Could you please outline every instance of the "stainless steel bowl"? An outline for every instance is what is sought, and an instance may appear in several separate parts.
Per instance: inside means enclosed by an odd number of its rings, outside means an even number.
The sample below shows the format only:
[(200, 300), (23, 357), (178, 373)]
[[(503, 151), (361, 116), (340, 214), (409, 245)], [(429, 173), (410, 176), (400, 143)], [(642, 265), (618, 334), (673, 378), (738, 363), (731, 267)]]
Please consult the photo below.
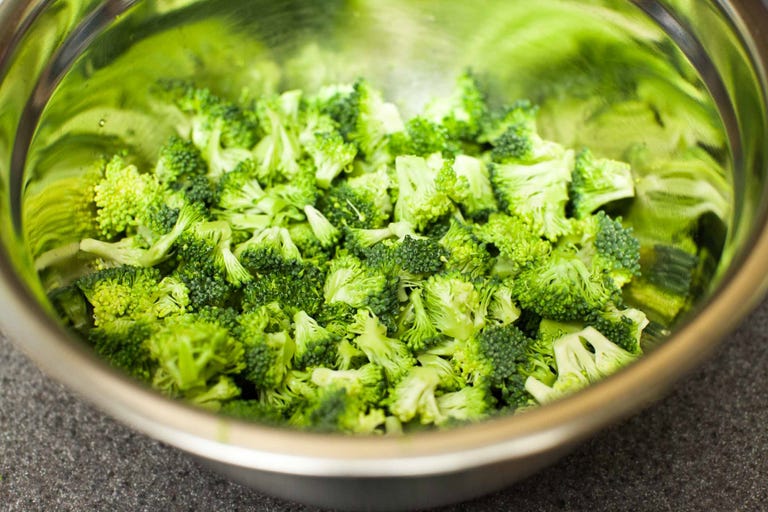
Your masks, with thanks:
[[(550, 463), (602, 427), (642, 408), (703, 360), (763, 295), (768, 271), (766, 83), (768, 5), (757, 0), (540, 0), (416, 1), (271, 1), (111, 0), (1, 0), (0, 7), (0, 318), (4, 329), (45, 371), (126, 424), (198, 457), (229, 476), (275, 495), (315, 504), (352, 509), (405, 509), (455, 502), (495, 490)], [(391, 437), (361, 438), (302, 433), (230, 420), (171, 401), (125, 378), (100, 361), (84, 343), (69, 336), (49, 311), (25, 228), (25, 200), (43, 186), (51, 186), (120, 138), (150, 153), (171, 129), (150, 115), (130, 91), (168, 73), (196, 78), (233, 93), (249, 80), (259, 79), (260, 56), (268, 53), (277, 63), (292, 63), (283, 84), (310, 88), (328, 80), (347, 80), (364, 73), (408, 109), (451, 82), (450, 78), (468, 65), (494, 75), (494, 87), (509, 97), (531, 97), (552, 106), (564, 98), (547, 98), (548, 87), (534, 87), (538, 80), (568, 79), (588, 70), (591, 52), (576, 65), (572, 58), (585, 28), (604, 30), (668, 64), (662, 68), (700, 86), (704, 111), (711, 113), (721, 132), (734, 192), (733, 214), (711, 290), (703, 294), (691, 314), (676, 327), (670, 339), (622, 372), (567, 399), (525, 413), (446, 431)], [(541, 30), (551, 34), (550, 61), (571, 67), (560, 75), (530, 55), (541, 55)], [(322, 73), (306, 74), (304, 64), (321, 61), (332, 54)], [(548, 134), (569, 143), (578, 142), (579, 131)], [(617, 61), (617, 74), (630, 64)], [(224, 50), (232, 60), (218, 58)]]

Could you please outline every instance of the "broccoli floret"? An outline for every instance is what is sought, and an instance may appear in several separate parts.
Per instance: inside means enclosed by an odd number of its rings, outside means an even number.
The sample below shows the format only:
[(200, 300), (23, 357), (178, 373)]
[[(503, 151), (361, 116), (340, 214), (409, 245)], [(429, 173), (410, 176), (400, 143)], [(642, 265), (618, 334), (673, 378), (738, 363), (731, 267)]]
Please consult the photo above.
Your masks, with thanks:
[(416, 288), (409, 294), (409, 303), (412, 308), (413, 313), (413, 317), (408, 328), (402, 333), (401, 338), (408, 346), (412, 351), (417, 352), (437, 343), (441, 339), (440, 334), (433, 324), (424, 304), (423, 291), (421, 288)]
[(488, 320), (504, 325), (508, 325), (514, 323), (521, 315), (521, 311), (514, 298), (514, 288), (511, 281), (491, 283), (490, 299), (488, 309)]
[(642, 310), (632, 308), (620, 309), (614, 306), (610, 306), (606, 310), (593, 313), (587, 318), (586, 323), (594, 328), (624, 350), (633, 354), (639, 354), (641, 350), (640, 341), (644, 330), (650, 321)]
[(475, 232), (478, 239), (486, 243), (492, 244), (498, 251), (500, 256), (508, 267), (510, 273), (515, 274), (521, 269), (530, 265), (538, 260), (547, 256), (551, 249), (551, 244), (542, 238), (535, 230), (532, 224), (524, 219), (517, 216), (500, 213), (495, 213), (489, 216), (487, 223), (479, 227)]
[(309, 222), (292, 223), (287, 227), (291, 239), (299, 250), (300, 253), (304, 259), (313, 261), (319, 265), (325, 264), (331, 256), (335, 246), (332, 246), (327, 249), (323, 246), (315, 234)]
[(595, 263), (603, 269), (618, 286), (622, 286), (640, 274), (640, 245), (631, 227), (627, 228), (623, 227), (620, 218), (612, 219), (600, 211), (598, 214), (589, 218), (589, 231), (594, 232)]
[(208, 167), (198, 148), (190, 141), (174, 135), (160, 148), (157, 162), (154, 169), (154, 174), (158, 181), (169, 186), (180, 188), (184, 187), (196, 178), (207, 175)]
[(583, 320), (594, 311), (602, 311), (609, 302), (619, 298), (621, 288), (639, 272), (639, 246), (630, 229), (622, 227), (620, 222), (611, 219), (601, 211), (577, 224), (573, 232), (558, 242), (546, 257), (540, 258), (521, 270), (514, 282), (515, 296), (523, 308), (530, 309), (542, 316), (561, 321)]
[[(398, 287), (397, 277), (383, 270), (370, 267), (352, 255), (339, 255), (330, 262), (327, 276), (323, 290), (325, 302), (329, 304), (340, 302), (347, 304), (355, 308), (369, 308), (376, 315), (393, 315), (399, 304), (397, 291)], [(393, 328), (390, 319), (381, 319), (387, 322), (388, 330)]]
[(490, 392), (488, 387), (481, 384), (468, 385), (456, 391), (448, 392), (437, 397), (437, 407), (440, 412), (440, 418), (435, 422), (439, 426), (445, 426), (462, 423), (479, 421), (488, 417), (496, 404), (496, 400)]
[(336, 245), (342, 233), (318, 210), (314, 206), (308, 205), (304, 207), (304, 212), (312, 231), (322, 247), (327, 249)]
[(488, 110), (484, 93), (480, 89), (477, 79), (470, 71), (462, 73), (458, 78), (454, 90), (450, 96), (434, 100), (426, 107), (425, 112), (426, 117), (444, 126), (450, 138), (473, 142), (480, 133), (481, 127), (487, 115)]
[(291, 238), (289, 231), (285, 228), (279, 227), (271, 227), (254, 234), (252, 238), (237, 246), (235, 254), (242, 262), (244, 266), (252, 272), (260, 272), (267, 271), (272, 268), (279, 267), (294, 263), (302, 263), (302, 256)]
[(243, 420), (256, 421), (270, 425), (280, 425), (284, 420), (280, 413), (267, 404), (259, 400), (253, 399), (235, 399), (224, 402), (219, 411), (221, 415)]
[(197, 262), (186, 261), (180, 265), (173, 275), (184, 283), (187, 288), (191, 310), (198, 310), (209, 307), (225, 308), (229, 306), (237, 288), (227, 280), (226, 274), (222, 271), (218, 270), (207, 261)]
[(441, 158), (432, 158), (426, 159), (414, 156), (398, 156), (395, 163), (398, 191), (397, 199), (394, 209), (395, 220), (408, 222), (418, 230), (422, 230), (430, 224), (451, 212), (455, 206), (451, 199), (451, 195), (455, 194), (459, 187), (458, 180), (452, 166)]
[(195, 389), (185, 394), (185, 399), (195, 405), (209, 410), (215, 412), (219, 411), (223, 402), (225, 403), (231, 399), (239, 397), (241, 393), (241, 389), (230, 376), (225, 375), (221, 375), (205, 388)]
[(111, 239), (131, 228), (135, 228), (139, 223), (138, 219), (158, 200), (162, 190), (158, 182), (149, 174), (141, 173), (135, 165), (127, 162), (123, 154), (117, 154), (104, 164), (103, 177), (94, 187), (94, 199), (97, 209), (96, 217), (101, 235), (107, 239)]
[(606, 305), (618, 292), (611, 282), (594, 273), (588, 264), (583, 261), (575, 248), (567, 246), (563, 248), (556, 248), (545, 258), (541, 259), (520, 271), (513, 282), (514, 294), (522, 308), (531, 310), (541, 316), (561, 321), (582, 320), (593, 311), (603, 309)]
[(88, 333), (88, 340), (94, 348), (97, 353), (115, 367), (144, 382), (150, 382), (156, 367), (155, 363), (146, 344), (146, 340), (161, 327), (161, 323), (148, 320), (134, 321), (116, 319), (91, 329)]
[(244, 361), (245, 365), (243, 376), (259, 390), (274, 389), (282, 384), (285, 376), (291, 367), (291, 361), (295, 352), (296, 346), (294, 341), (290, 334), (290, 319), (277, 303), (272, 303), (259, 308), (243, 313), (237, 318), (238, 324), (235, 330), (235, 337), (240, 340), (244, 348)]
[[(615, 372), (633, 362), (637, 357), (613, 343), (595, 329), (590, 326), (581, 331), (563, 336), (555, 341), (553, 347), (555, 361), (557, 368), (557, 380), (550, 386), (540, 381), (535, 377), (529, 376), (525, 383), (525, 389), (541, 404), (547, 403), (577, 391), (602, 378)], [(589, 343), (591, 350), (584, 344)]]
[(194, 317), (178, 316), (166, 321), (162, 328), (153, 333), (146, 342), (151, 357), (158, 367), (153, 376), (153, 386), (173, 396), (191, 397), (201, 391), (210, 389), (212, 380), (217, 380), (222, 374), (235, 374), (245, 369), (243, 345), (229, 334), (226, 328), (216, 324), (198, 320)]
[(188, 228), (195, 229), (199, 226), (204, 214), (197, 208), (190, 205), (181, 209), (176, 217), (176, 221), (170, 231), (159, 237), (148, 247), (144, 247), (142, 241), (139, 237), (125, 237), (116, 242), (105, 242), (89, 238), (83, 239), (80, 243), (80, 250), (123, 265), (150, 267), (156, 265), (170, 256), (170, 252), (179, 239), (183, 237)]
[(423, 157), (427, 157), (435, 153), (441, 153), (446, 156), (453, 156), (459, 149), (456, 144), (449, 140), (448, 131), (444, 125), (433, 122), (424, 117), (416, 116), (407, 121), (405, 125), (405, 131), (393, 134), (389, 143), (390, 150), (393, 155), (411, 155)]
[(387, 224), (393, 209), (388, 190), (392, 187), (390, 176), (383, 170), (376, 172), (350, 177), (335, 184), (321, 200), (319, 208), (334, 226), (345, 226), (370, 229), (379, 228)]
[(255, 165), (252, 160), (243, 161), (233, 170), (221, 176), (217, 183), (216, 198), (215, 203), (218, 208), (228, 212), (233, 211), (256, 210), (256, 212), (273, 216), (277, 214), (284, 206), (268, 195), (259, 182), (254, 169)]
[(490, 254), (486, 246), (471, 225), (457, 218), (452, 218), (448, 229), (438, 242), (447, 251), (447, 259), (445, 263), (445, 270), (454, 271), (474, 277), (484, 276), (489, 270), (493, 262)]
[(336, 348), (340, 339), (339, 335), (322, 327), (318, 322), (303, 311), (300, 311), (293, 316), (294, 326), (294, 335), (296, 347), (294, 357), (294, 367), (300, 370), (310, 367), (333, 367), (338, 357)]
[(596, 210), (612, 202), (634, 196), (634, 178), (629, 164), (614, 160), (597, 158), (588, 150), (583, 150), (576, 157), (569, 192), (571, 200), (571, 210), (575, 218), (584, 218), (592, 214)]
[(498, 210), (497, 204), (493, 188), (490, 181), (490, 176), (487, 166), (481, 159), (460, 154), (455, 157), (453, 164), (453, 170), (458, 179), (458, 187), (462, 192), (459, 198), (453, 197), (460, 205), (467, 218), (478, 221), (483, 221), (492, 213)]
[(497, 391), (504, 404), (516, 408), (528, 400), (523, 389), (525, 378), (523, 367), (528, 363), (531, 340), (516, 325), (490, 325), (459, 345), (453, 356), (453, 362), (468, 381), (488, 385), (492, 389)]
[(349, 326), (348, 331), (357, 335), (352, 342), (363, 352), (370, 362), (380, 366), (383, 368), (390, 382), (398, 382), (415, 362), (410, 352), (405, 344), (399, 340), (386, 337), (387, 328), (369, 311), (361, 308), (356, 315), (354, 323)]
[(342, 135), (335, 131), (330, 132), (319, 132), (311, 142), (305, 146), (315, 165), (315, 176), (318, 187), (325, 189), (329, 188), (334, 179), (343, 172), (348, 172), (357, 154), (357, 147), (344, 141)]
[(323, 367), (313, 369), (311, 376), (312, 382), (322, 388), (328, 388), (332, 386), (343, 387), (356, 396), (360, 397), (364, 402), (373, 405), (378, 404), (384, 397), (386, 390), (386, 380), (383, 368), (370, 362), (355, 369), (337, 370)]
[(186, 125), (176, 126), (180, 136), (192, 141), (208, 164), (208, 176), (217, 177), (231, 170), (240, 162), (250, 157), (250, 150), (257, 141), (258, 122), (255, 116), (249, 115), (240, 107), (217, 96), (208, 89), (200, 88), (189, 82), (173, 80), (161, 82), (157, 88), (161, 96), (173, 104), (187, 116)]
[(439, 387), (455, 389), (461, 385), (461, 381), (454, 371), (450, 362), (435, 355), (426, 354), (419, 357), (419, 364), (410, 368), (406, 374), (391, 391), (387, 400), (390, 412), (402, 422), (408, 422), (417, 417), (422, 424), (431, 424), (444, 421), (444, 417), (438, 405), (436, 394)]
[(568, 201), (568, 186), (573, 166), (574, 155), (572, 150), (563, 150), (551, 158), (534, 163), (516, 163), (496, 164), (490, 165), (490, 178), (501, 210), (524, 218), (531, 222), (536, 233), (553, 241), (571, 229), (564, 209)]
[(404, 270), (412, 274), (423, 275), (431, 274), (441, 270), (447, 260), (448, 251), (437, 241), (431, 238), (415, 237), (407, 234), (404, 239), (397, 246), (395, 250), (395, 258), (398, 265)]
[(264, 184), (270, 184), (292, 176), (299, 170), (298, 162), (301, 155), (301, 150), (296, 129), (298, 124), (297, 120), (301, 95), (300, 91), (288, 91), (279, 96), (266, 97), (258, 103), (258, 113), (261, 125), (266, 134), (258, 143), (254, 149), (254, 157), (260, 165), (259, 178)]
[(232, 232), (228, 223), (220, 221), (196, 223), (183, 233), (176, 241), (177, 260), (182, 264), (189, 264), (195, 266), (212, 267), (208, 274), (223, 274), (229, 283), (236, 287), (248, 282), (252, 279), (251, 275), (240, 262), (231, 249)]
[(370, 170), (376, 171), (388, 163), (391, 159), (387, 146), (391, 134), (403, 131), (404, 126), (397, 107), (391, 103), (384, 102), (380, 92), (363, 79), (359, 79), (354, 83), (352, 91), (344, 101), (346, 105), (338, 110), (342, 115), (340, 126), (342, 134), (350, 128), (347, 122), (350, 117), (354, 117), (354, 129), (347, 132), (347, 138), (358, 146), (360, 157), (370, 166)]
[(298, 311), (303, 311), (310, 315), (315, 315), (323, 302), (323, 292), (326, 281), (326, 274), (324, 269), (316, 266), (311, 262), (286, 262), (272, 266), (267, 270), (255, 272), (255, 278), (244, 287), (243, 291), (242, 306), (246, 312), (272, 302), (277, 302), (283, 305), (292, 314)]
[(364, 434), (374, 433), (385, 422), (385, 415), (382, 410), (371, 406), (344, 386), (332, 385), (319, 388), (314, 395), (310, 397), (299, 411), (291, 416), (289, 423), (297, 427), (322, 432), (340, 432)]
[(156, 295), (157, 288), (161, 278), (159, 271), (153, 268), (126, 266), (108, 268), (83, 276), (76, 281), (77, 286), (85, 296), (92, 308), (93, 321), (95, 326), (105, 325), (119, 319), (134, 319), (146, 316), (156, 316), (152, 297)]
[(453, 273), (437, 274), (428, 278), (424, 284), (424, 304), (430, 319), (438, 331), (450, 337), (462, 340), (468, 339), (485, 326), (486, 318), (486, 312), (481, 294), (472, 282), (466, 280), (461, 275)]

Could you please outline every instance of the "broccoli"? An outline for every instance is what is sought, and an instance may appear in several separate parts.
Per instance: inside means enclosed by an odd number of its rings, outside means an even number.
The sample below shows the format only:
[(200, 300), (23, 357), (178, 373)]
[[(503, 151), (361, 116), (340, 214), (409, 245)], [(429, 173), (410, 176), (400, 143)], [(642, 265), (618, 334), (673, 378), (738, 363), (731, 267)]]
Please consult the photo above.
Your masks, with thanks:
[(582, 320), (593, 312), (603, 310), (609, 302), (620, 296), (622, 286), (639, 272), (639, 243), (633, 238), (631, 229), (622, 227), (618, 221), (611, 219), (602, 212), (594, 215), (576, 224), (573, 233), (557, 242), (546, 257), (540, 258), (521, 270), (514, 282), (515, 294), (522, 308), (530, 309), (544, 317), (562, 321)]
[(490, 325), (473, 336), (462, 341), (458, 346), (452, 357), (455, 366), (469, 382), (487, 386), (498, 393), (503, 403), (514, 408), (527, 403), (527, 393), (523, 390), (525, 379), (525, 365), (529, 363), (530, 357), (529, 348), (532, 342), (516, 325)]
[(502, 211), (522, 217), (531, 222), (536, 233), (544, 236), (550, 240), (555, 240), (560, 236), (571, 231), (565, 210), (568, 200), (568, 185), (570, 181), (574, 157), (573, 150), (562, 150), (551, 158), (532, 163), (516, 163), (494, 164), (490, 166), (490, 177), (499, 206)]
[(500, 213), (494, 213), (489, 216), (488, 221), (477, 229), (474, 234), (481, 241), (492, 245), (499, 253), (499, 261), (503, 262), (511, 274), (515, 274), (539, 260), (548, 256), (551, 250), (551, 244), (540, 236), (529, 221), (517, 216)]
[(417, 116), (407, 121), (405, 125), (405, 131), (393, 134), (389, 143), (390, 152), (395, 155), (410, 155), (426, 157), (436, 153), (441, 153), (447, 156), (453, 156), (457, 150), (454, 143), (449, 140), (448, 130), (441, 124), (433, 122), (426, 118)]
[(477, 77), (472, 72), (466, 71), (458, 77), (452, 94), (444, 98), (437, 98), (428, 104), (425, 109), (425, 116), (429, 119), (444, 126), (450, 138), (473, 143), (480, 134), (482, 125), (488, 114), (488, 108), (486, 102), (486, 96), (480, 87)]
[(107, 268), (97, 272), (85, 275), (77, 280), (75, 284), (80, 289), (92, 308), (93, 324), (98, 327), (120, 319), (128, 320), (156, 316), (153, 297), (161, 280), (161, 274), (157, 269), (151, 268), (128, 266), (121, 266)]
[(329, 248), (334, 246), (339, 240), (341, 233), (321, 212), (311, 205), (306, 205), (304, 208), (305, 215), (313, 233), (323, 248)]
[(357, 154), (357, 147), (346, 142), (340, 133), (334, 131), (329, 132), (318, 132), (312, 142), (306, 145), (307, 150), (311, 156), (315, 165), (315, 176), (318, 186), (325, 189), (329, 188), (334, 179), (343, 172), (348, 172)]
[(442, 413), (438, 405), (436, 394), (438, 388), (456, 389), (462, 385), (460, 379), (455, 373), (449, 361), (445, 360), (438, 356), (426, 354), (418, 358), (419, 364), (410, 368), (405, 376), (395, 386), (388, 397), (389, 411), (402, 422), (408, 422), (417, 416), (423, 424), (430, 424), (444, 421)]
[(398, 156), (395, 165), (397, 180), (398, 194), (394, 209), (395, 220), (408, 222), (420, 230), (449, 213), (456, 207), (450, 198), (458, 187), (458, 179), (449, 162), (444, 162), (442, 158), (432, 158), (426, 159), (414, 156)]
[(576, 157), (569, 192), (572, 210), (574, 218), (583, 218), (588, 216), (598, 209), (621, 199), (635, 197), (634, 178), (629, 164), (614, 160), (597, 158), (588, 150), (583, 150)]
[(140, 237), (126, 237), (112, 243), (89, 238), (83, 239), (79, 246), (80, 250), (120, 264), (145, 267), (152, 267), (169, 257), (174, 244), (184, 235), (188, 228), (195, 229), (199, 226), (202, 219), (202, 213), (195, 207), (184, 207), (179, 211), (174, 224), (168, 233), (157, 238), (151, 246), (145, 248)]
[(242, 344), (244, 352), (244, 378), (255, 385), (257, 389), (275, 389), (280, 385), (291, 366), (291, 361), (295, 352), (296, 346), (290, 332), (290, 318), (285, 314), (277, 303), (271, 303), (259, 308), (243, 313), (238, 317), (234, 336)]
[(310, 367), (333, 367), (338, 356), (336, 348), (340, 337), (337, 333), (328, 330), (318, 324), (316, 320), (303, 311), (299, 311), (293, 318), (295, 334), (295, 342), (294, 367), (300, 370)]
[(88, 333), (88, 340), (98, 354), (115, 367), (144, 382), (150, 382), (157, 366), (156, 362), (152, 358), (146, 342), (155, 331), (159, 329), (160, 324), (151, 320), (131, 321), (116, 319), (91, 329)]
[(97, 208), (96, 218), (98, 223), (101, 235), (107, 239), (111, 239), (131, 228), (135, 228), (139, 223), (140, 217), (149, 210), (151, 205), (155, 203), (162, 192), (162, 188), (151, 174), (141, 173), (135, 165), (127, 162), (124, 155), (117, 154), (104, 164), (103, 177), (94, 187), (94, 201)]
[(413, 317), (409, 327), (402, 333), (401, 338), (408, 346), (412, 351), (417, 352), (422, 350), (431, 345), (437, 343), (440, 339), (440, 334), (432, 322), (424, 304), (423, 293), (422, 288), (416, 288), (409, 294), (409, 303), (413, 309)]
[(266, 134), (257, 144), (253, 152), (254, 157), (259, 164), (260, 172), (259, 178), (266, 183), (271, 183), (295, 174), (299, 168), (300, 146), (295, 128), (296, 124), (301, 93), (297, 91), (289, 91), (277, 96), (266, 97), (259, 102), (257, 110), (260, 122)]
[(458, 423), (475, 422), (484, 419), (490, 415), (497, 402), (491, 393), (488, 387), (481, 384), (467, 385), (458, 390), (442, 394), (436, 398), (437, 406), (440, 414), (435, 423), (439, 426), (445, 426)]
[(451, 218), (448, 229), (439, 240), (439, 244), (444, 248), (447, 254), (444, 268), (449, 271), (454, 271), (474, 277), (484, 276), (489, 270), (493, 262), (491, 254), (486, 246), (478, 235), (478, 231), (474, 225), (465, 222), (457, 218)]
[(255, 233), (254, 236), (236, 247), (235, 254), (247, 269), (253, 272), (257, 272), (291, 263), (302, 263), (301, 253), (294, 243), (288, 230), (282, 227), (269, 227), (260, 232)]
[(323, 432), (341, 432), (361, 434), (367, 434), (374, 433), (385, 422), (385, 416), (383, 410), (372, 406), (364, 401), (361, 397), (342, 385), (332, 384), (326, 387), (320, 387), (313, 395), (309, 397), (299, 411), (293, 414), (289, 421), (291, 425), (305, 429)]
[(424, 304), (428, 315), (432, 323), (439, 332), (453, 338), (460, 340), (468, 339), (485, 326), (487, 313), (481, 293), (472, 282), (455, 273), (436, 274), (429, 277), (424, 284)]
[(191, 141), (200, 151), (208, 166), (208, 175), (215, 178), (231, 170), (240, 162), (250, 157), (250, 150), (258, 139), (258, 121), (255, 115), (250, 115), (238, 105), (216, 96), (208, 88), (200, 88), (191, 83), (177, 80), (160, 81), (155, 89), (159, 97), (176, 106), (184, 115), (184, 122), (177, 126), (178, 135)]
[[(357, 146), (360, 157), (369, 166), (370, 170), (375, 171), (388, 164), (391, 159), (388, 149), (389, 138), (391, 134), (403, 131), (404, 125), (397, 107), (391, 103), (384, 102), (380, 92), (364, 79), (359, 79), (354, 84), (350, 93), (337, 103), (336, 113), (340, 115), (341, 132), (346, 134), (346, 138)], [(350, 126), (353, 121), (354, 127)]]
[(458, 199), (454, 198), (458, 203), (467, 217), (472, 220), (483, 221), (492, 213), (498, 210), (496, 199), (490, 180), (490, 176), (487, 166), (481, 159), (460, 154), (455, 156), (453, 163), (453, 170), (458, 180), (457, 188), (463, 191)]
[(386, 337), (387, 330), (371, 312), (365, 309), (360, 309), (356, 315), (354, 323), (349, 326), (348, 331), (357, 335), (352, 342), (365, 354), (369, 361), (382, 367), (388, 379), (393, 382), (400, 380), (415, 362), (413, 357), (405, 344), (399, 340)]
[(176, 240), (177, 258), (180, 262), (193, 262), (197, 264), (204, 262), (214, 268), (214, 273), (218, 272), (224, 275), (229, 283), (235, 286), (239, 286), (250, 281), (252, 277), (231, 249), (232, 233), (230, 226), (225, 221), (197, 223), (193, 225)]
[(550, 402), (618, 371), (665, 338), (675, 321), (692, 305), (717, 257), (716, 239), (704, 228), (728, 225), (732, 204), (722, 166), (702, 149), (681, 150), (672, 157), (652, 159), (640, 146), (627, 153), (628, 162), (597, 157), (605, 147), (572, 149), (539, 135), (537, 106), (525, 100), (496, 108), (471, 72), (465, 72), (447, 97), (439, 98), (403, 122), (399, 110), (365, 79), (306, 91), (269, 92), (232, 101), (186, 81), (163, 81), (153, 88), (154, 100), (177, 132), (152, 154), (114, 148), (75, 179), (63, 179), (61, 204), (73, 211), (45, 210), (38, 201), (56, 199), (60, 194), (31, 190), (27, 208), (52, 225), (48, 231), (25, 216), (27, 240), (54, 311), (108, 363), (168, 395), (231, 417), (312, 431), (391, 435), (433, 427), (444, 428)]
[(172, 396), (184, 396), (210, 387), (210, 381), (226, 374), (235, 374), (244, 369), (243, 354), (243, 345), (229, 334), (225, 328), (217, 324), (180, 316), (165, 322), (161, 328), (151, 334), (146, 343), (151, 359), (156, 363), (157, 368), (153, 375), (153, 385)]
[[(355, 308), (369, 308), (374, 315), (391, 315), (398, 309), (398, 281), (396, 275), (392, 275), (383, 270), (372, 268), (359, 259), (351, 255), (341, 255), (333, 259), (330, 263), (323, 291), (325, 302), (329, 304), (340, 302), (344, 303)], [(391, 330), (391, 324), (386, 327)]]
[[(613, 343), (591, 326), (583, 330), (566, 335), (554, 341), (553, 346), (554, 357), (557, 368), (557, 377), (554, 383), (550, 386), (531, 376), (526, 379), (525, 388), (535, 399), (539, 403), (545, 403), (574, 392), (600, 379), (633, 362), (637, 356), (626, 351)], [(592, 350), (588, 349), (584, 343), (588, 343)]]
[(190, 141), (174, 135), (168, 141), (159, 151), (157, 162), (154, 169), (154, 176), (159, 182), (169, 186), (184, 187), (197, 177), (204, 176), (208, 174), (208, 167), (198, 148)]
[(309, 262), (294, 262), (281, 263), (270, 267), (264, 271), (254, 271), (255, 278), (243, 287), (241, 306), (244, 312), (275, 302), (279, 302), (291, 313), (303, 311), (312, 316), (318, 312), (323, 302), (323, 289), (326, 278), (325, 270)]
[(392, 180), (385, 170), (346, 178), (333, 185), (325, 196), (321, 198), (319, 206), (320, 210), (334, 226), (345, 226), (370, 229), (383, 227), (389, 220), (393, 209), (388, 190), (392, 187)]

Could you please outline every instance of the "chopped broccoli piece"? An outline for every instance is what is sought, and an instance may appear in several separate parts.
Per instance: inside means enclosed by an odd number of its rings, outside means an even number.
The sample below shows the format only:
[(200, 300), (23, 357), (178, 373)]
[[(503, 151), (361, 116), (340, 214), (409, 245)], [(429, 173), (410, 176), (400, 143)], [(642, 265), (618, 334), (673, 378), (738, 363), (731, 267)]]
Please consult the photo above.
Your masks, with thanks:
[(462, 340), (468, 339), (485, 326), (487, 312), (483, 304), (482, 296), (473, 283), (456, 274), (436, 274), (428, 278), (424, 284), (424, 304), (430, 319), (438, 331), (450, 337)]
[(634, 178), (629, 164), (614, 160), (597, 158), (588, 150), (583, 150), (576, 157), (569, 191), (571, 199), (572, 212), (575, 218), (583, 218), (588, 216), (598, 209), (617, 200), (634, 197)]
[(363, 352), (370, 362), (382, 367), (388, 379), (392, 382), (397, 382), (405, 375), (415, 362), (413, 357), (405, 344), (399, 340), (386, 337), (387, 330), (371, 312), (365, 309), (360, 309), (357, 314), (354, 323), (349, 326), (349, 332), (357, 334), (353, 341), (355, 345)]
[(501, 210), (513, 215), (517, 215), (531, 222), (536, 233), (554, 241), (571, 229), (564, 209), (568, 201), (568, 185), (572, 172), (574, 156), (572, 150), (563, 150), (550, 159), (540, 161), (533, 163), (516, 163), (496, 164), (490, 165), (490, 178)]
[[(613, 374), (621, 368), (633, 362), (637, 357), (614, 344), (594, 328), (588, 327), (581, 331), (563, 336), (554, 342), (554, 355), (557, 368), (557, 380), (550, 386), (540, 381), (535, 377), (529, 376), (525, 383), (525, 389), (535, 398), (538, 403), (547, 403), (579, 390), (607, 375)], [(588, 343), (592, 350), (588, 349), (584, 343)]]

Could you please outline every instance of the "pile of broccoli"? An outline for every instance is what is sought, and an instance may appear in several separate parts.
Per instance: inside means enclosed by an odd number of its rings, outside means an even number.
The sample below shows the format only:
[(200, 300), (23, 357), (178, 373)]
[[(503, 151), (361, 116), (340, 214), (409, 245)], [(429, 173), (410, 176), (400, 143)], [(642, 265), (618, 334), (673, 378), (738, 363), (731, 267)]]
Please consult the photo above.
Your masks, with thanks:
[[(699, 260), (691, 228), (702, 214), (720, 207), (716, 193), (692, 186), (698, 178), (683, 167), (639, 179), (628, 164), (542, 139), (536, 127), (537, 106), (525, 101), (492, 107), (472, 73), (459, 77), (453, 95), (430, 102), (420, 114), (407, 119), (366, 80), (328, 86), (311, 95), (298, 90), (232, 101), (189, 82), (170, 80), (157, 84), (152, 93), (177, 130), (150, 163), (127, 148), (98, 160), (86, 173), (88, 186), (63, 190), (81, 240), (73, 246), (52, 248), (37, 259), (41, 270), (75, 257), (78, 271), (64, 273), (48, 295), (60, 316), (113, 365), (166, 394), (234, 417), (312, 430), (357, 433), (396, 433), (430, 426), (445, 427), (550, 402), (605, 377), (640, 357), (645, 336), (657, 337), (686, 306)], [(629, 223), (651, 224), (674, 210), (675, 217), (660, 237), (641, 241)], [(39, 211), (41, 224), (64, 222)], [(659, 315), (638, 309), (647, 301)], [(628, 211), (623, 220), (611, 212)], [(681, 196), (688, 208), (680, 214)]]

